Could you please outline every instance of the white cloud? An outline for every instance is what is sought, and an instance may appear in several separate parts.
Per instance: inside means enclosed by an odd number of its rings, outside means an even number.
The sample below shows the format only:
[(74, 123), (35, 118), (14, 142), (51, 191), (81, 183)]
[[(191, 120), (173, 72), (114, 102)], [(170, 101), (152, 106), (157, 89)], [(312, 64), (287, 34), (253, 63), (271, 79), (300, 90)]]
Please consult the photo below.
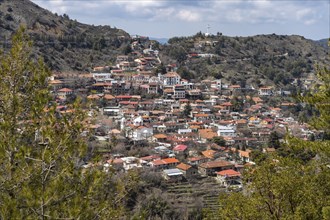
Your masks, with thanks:
[(110, 21), (109, 25), (118, 25), (114, 22), (121, 23), (125, 23), (125, 28), (142, 21), (141, 26), (145, 26), (145, 21), (159, 23), (170, 26), (185, 25), (195, 27), (198, 25), (204, 26), (209, 23), (212, 26), (220, 25), (229, 27), (239, 25), (246, 27), (250, 25), (261, 34), (266, 26), (270, 28), (277, 25), (283, 25), (283, 30), (291, 30), (293, 26), (300, 25), (301, 30), (307, 32), (309, 26), (322, 23), (322, 28), (324, 33), (329, 33), (329, 25), (325, 26), (324, 21), (329, 21), (329, 4), (328, 0), (317, 0), (319, 1), (307, 0), (302, 1), (296, 0), (196, 0), (92, 0), (31, 0), (37, 4), (59, 14), (67, 13), (70, 17), (86, 23), (93, 21), (94, 25), (102, 21)]
[(189, 10), (181, 10), (177, 13), (177, 17), (182, 20), (184, 21), (193, 22), (201, 20), (201, 17), (198, 12), (194, 11), (196, 12)]
[(37, 3), (49, 9), (54, 12), (61, 13), (66, 13), (74, 10), (78, 13), (78, 9), (82, 9), (80, 13), (82, 14), (86, 11), (83, 9), (91, 9), (103, 11), (107, 9), (110, 11), (115, 9), (113, 16), (132, 18), (136, 18), (147, 17), (153, 20), (172, 20), (175, 18), (188, 22), (207, 21), (218, 21), (237, 22), (250, 23), (277, 22), (290, 21), (294, 20), (303, 23), (313, 20), (320, 20), (316, 17), (315, 8), (320, 9), (317, 4), (304, 4), (299, 1), (282, 1), (260, 0), (251, 0), (247, 1), (241, 0), (200, 0), (188, 1), (158, 0), (126, 0), (92, 1), (78, 1), (54, 0), (50, 1), (44, 0), (33, 0)]
[(48, 2), (42, 1), (44, 2), (46, 2), (44, 3), (42, 3), (50, 6), (46, 8), (49, 8), (52, 12), (56, 13), (54, 12), (62, 14), (67, 12), (69, 8), (63, 0), (53, 0)]
[(316, 23), (316, 20), (314, 19), (310, 19), (312, 20), (308, 20), (304, 21), (304, 24), (307, 25), (312, 25)]
[(170, 20), (174, 17), (176, 10), (173, 8), (161, 8), (157, 10), (153, 18), (154, 21), (161, 20), (165, 20), (169, 21)]
[[(234, 8), (240, 5), (245, 2), (242, 0), (238, 0), (224, 1), (222, 1), (214, 0), (210, 2), (211, 6), (215, 9), (225, 10), (229, 9)], [(246, 2), (248, 1), (244, 1)]]
[(259, 1), (252, 0), (254, 1), (250, 1), (256, 8), (263, 9), (267, 9), (272, 7), (273, 5), (273, 3), (269, 0), (257, 0)]
[(243, 22), (241, 21), (249, 22), (249, 19), (248, 21), (246, 15), (244, 15), (243, 11), (239, 9), (235, 9), (227, 13), (226, 14), (226, 20), (233, 22)]
[(296, 16), (297, 20), (303, 20), (307, 17), (309, 17), (313, 15), (314, 13), (312, 9), (308, 8), (304, 8), (300, 10), (299, 9), (296, 13)]
[(108, 4), (110, 7), (114, 5), (118, 6), (128, 13), (148, 13), (152, 11), (153, 11), (153, 9), (161, 7), (166, 2), (155, 0), (130, 0), (132, 1), (126, 0), (114, 0), (112, 1), (108, 1)]

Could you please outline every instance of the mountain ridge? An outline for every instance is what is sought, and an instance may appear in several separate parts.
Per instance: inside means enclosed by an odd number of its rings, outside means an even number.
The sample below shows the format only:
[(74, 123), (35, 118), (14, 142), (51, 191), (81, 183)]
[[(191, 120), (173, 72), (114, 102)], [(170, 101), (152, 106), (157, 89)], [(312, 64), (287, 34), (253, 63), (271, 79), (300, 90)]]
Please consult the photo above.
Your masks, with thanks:
[[(90, 66), (101, 65), (106, 62), (113, 60), (116, 53), (120, 53), (121, 48), (129, 42), (130, 35), (126, 32), (122, 30), (108, 26), (96, 26), (81, 23), (75, 20), (70, 19), (68, 15), (57, 15), (47, 10), (28, 0), (0, 0), (0, 36), (6, 44), (7, 42), (20, 26), (26, 26), (27, 31), (34, 43), (35, 52), (43, 57), (52, 70), (75, 70), (82, 71), (87, 70)], [(3, 48), (9, 47), (3, 44)]]
[(298, 35), (277, 35), (273, 34), (265, 35), (259, 35), (248, 37), (233, 37), (223, 36), (222, 34), (206, 36), (200, 32), (195, 35), (188, 37), (176, 37), (169, 39), (168, 44), (164, 46), (161, 54), (161, 58), (170, 62), (178, 61), (180, 67), (178, 71), (183, 78), (200, 80), (211, 77), (221, 79), (228, 81), (232, 84), (240, 84), (244, 88), (246, 84), (258, 87), (264, 85), (292, 86), (296, 79), (311, 77), (315, 72), (316, 64), (321, 65), (330, 65), (329, 48), (323, 47), (314, 41), (310, 40)]
[[(223, 36), (220, 32), (216, 35), (206, 36), (200, 32), (193, 36), (169, 38), (167, 43), (158, 46), (160, 57), (164, 64), (173, 63), (178, 63), (180, 74), (185, 78), (191, 78), (202, 79), (210, 76), (217, 78), (224, 76), (229, 80), (235, 81), (238, 77), (246, 80), (247, 75), (261, 77), (266, 73), (271, 79), (280, 73), (279, 78), (291, 77), (285, 72), (298, 71), (311, 72), (313, 62), (328, 63), (328, 48), (324, 46), (326, 40), (317, 41), (309, 40), (299, 35), (258, 35), (247, 37), (235, 37)], [(123, 30), (108, 26), (99, 26), (84, 24), (70, 18), (66, 14), (58, 15), (42, 8), (29, 0), (0, 0), (0, 35), (3, 49), (7, 49), (10, 45), (8, 40), (21, 25), (25, 25), (34, 43), (34, 52), (44, 58), (47, 65), (54, 71), (78, 71), (82, 72), (89, 71), (96, 66), (114, 65), (117, 55), (123, 55), (132, 40), (129, 34)], [(217, 55), (211, 58), (190, 59), (193, 53), (208, 53)], [(291, 68), (292, 64), (301, 59), (303, 68)], [(217, 42), (209, 46), (207, 41)], [(285, 53), (289, 56), (279, 56)], [(151, 37), (150, 40), (158, 40)]]

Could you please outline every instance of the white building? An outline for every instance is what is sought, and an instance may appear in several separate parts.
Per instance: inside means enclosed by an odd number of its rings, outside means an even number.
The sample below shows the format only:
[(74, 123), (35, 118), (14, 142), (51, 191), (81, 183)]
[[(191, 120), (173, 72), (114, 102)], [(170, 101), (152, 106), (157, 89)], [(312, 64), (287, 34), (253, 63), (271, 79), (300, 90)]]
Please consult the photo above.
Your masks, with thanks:
[(226, 126), (218, 125), (217, 128), (218, 126), (218, 130), (217, 132), (218, 136), (227, 137), (236, 137), (236, 126)]
[(106, 81), (110, 79), (111, 79), (112, 74), (110, 73), (93, 73), (93, 79), (98, 82), (101, 82)]
[(273, 88), (271, 87), (261, 87), (260, 89), (259, 87), (258, 94), (261, 96), (269, 96), (273, 95)]
[(169, 72), (163, 75), (159, 74), (159, 78), (162, 83), (166, 86), (171, 85), (175, 85), (180, 84), (181, 77), (180, 77), (178, 73), (174, 72)]
[(151, 128), (149, 128), (142, 126), (140, 127), (139, 127), (133, 130), (131, 134), (130, 138), (136, 141), (145, 140), (146, 140), (151, 137), (153, 136), (153, 129)]
[(178, 134), (185, 134), (193, 132), (192, 131), (192, 129), (178, 129)]

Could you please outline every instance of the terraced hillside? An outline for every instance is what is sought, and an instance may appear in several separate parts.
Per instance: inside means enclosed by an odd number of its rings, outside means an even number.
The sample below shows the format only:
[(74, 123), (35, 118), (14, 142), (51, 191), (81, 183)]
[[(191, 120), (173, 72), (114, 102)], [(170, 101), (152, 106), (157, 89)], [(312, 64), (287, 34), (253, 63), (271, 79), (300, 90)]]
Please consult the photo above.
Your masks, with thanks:
[(220, 187), (220, 184), (216, 182), (214, 178), (209, 177), (198, 181), (194, 183), (185, 182), (168, 184), (166, 188), (167, 188), (168, 202), (170, 202), (175, 209), (180, 210), (184, 210), (188, 212), (192, 212), (192, 211), (200, 208), (214, 210), (218, 208), (218, 199), (220, 192), (226, 192), (226, 188)]

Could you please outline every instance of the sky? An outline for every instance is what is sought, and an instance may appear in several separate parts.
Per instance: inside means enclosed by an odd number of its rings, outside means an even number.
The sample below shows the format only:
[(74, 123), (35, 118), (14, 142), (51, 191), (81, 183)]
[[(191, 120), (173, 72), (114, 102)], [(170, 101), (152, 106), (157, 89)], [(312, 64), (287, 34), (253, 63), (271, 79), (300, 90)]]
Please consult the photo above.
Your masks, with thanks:
[(259, 34), (300, 35), (309, 39), (318, 40), (330, 37), (330, 0), (292, 0), (288, 1), (284, 0), (31, 0), (40, 6), (58, 14), (67, 14), (71, 18), (83, 23), (98, 25), (107, 25), (122, 29), (132, 35), (138, 35), (161, 38), (168, 38), (176, 36), (190, 36), (195, 34), (200, 31), (215, 34), (219, 32), (227, 36), (251, 36)]

